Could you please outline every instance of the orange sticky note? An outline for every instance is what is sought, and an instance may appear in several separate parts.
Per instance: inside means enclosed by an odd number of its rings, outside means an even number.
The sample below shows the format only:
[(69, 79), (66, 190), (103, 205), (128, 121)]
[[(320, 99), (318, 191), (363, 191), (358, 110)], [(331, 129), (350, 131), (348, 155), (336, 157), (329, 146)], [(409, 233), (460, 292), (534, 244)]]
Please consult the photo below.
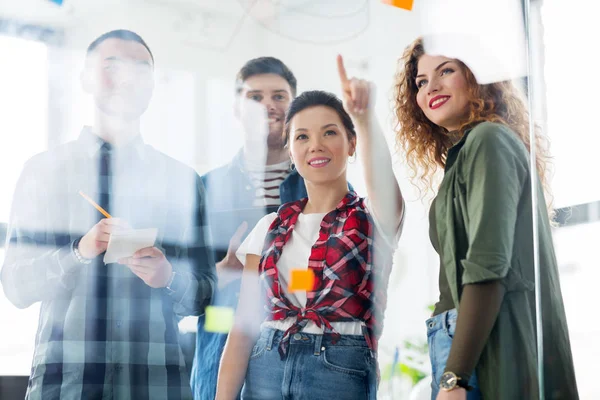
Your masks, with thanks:
[(414, 0), (382, 0), (383, 3), (404, 9), (408, 10), (412, 10)]
[(310, 291), (314, 289), (315, 281), (315, 277), (313, 272), (310, 268), (306, 270), (292, 270), (290, 282), (287, 289), (291, 292), (296, 291)]

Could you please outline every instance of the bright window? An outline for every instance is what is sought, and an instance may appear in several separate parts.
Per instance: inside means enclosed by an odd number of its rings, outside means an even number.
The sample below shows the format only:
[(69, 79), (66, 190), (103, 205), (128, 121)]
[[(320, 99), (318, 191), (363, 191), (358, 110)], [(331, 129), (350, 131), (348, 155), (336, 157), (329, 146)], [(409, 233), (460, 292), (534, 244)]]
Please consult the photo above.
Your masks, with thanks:
[[(8, 223), (12, 198), (16, 183), (25, 162), (33, 155), (46, 149), (48, 132), (48, 68), (47, 47), (43, 43), (4, 36), (0, 36), (0, 52), (2, 59), (0, 66), (0, 110), (4, 110), (0, 119), (0, 132), (2, 132), (2, 144), (0, 150), (0, 223)], [(24, 310), (17, 309), (1, 294), (0, 302), (0, 375), (29, 375), (38, 318), (39, 304)], [(0, 252), (0, 263), (4, 257), (4, 248)]]

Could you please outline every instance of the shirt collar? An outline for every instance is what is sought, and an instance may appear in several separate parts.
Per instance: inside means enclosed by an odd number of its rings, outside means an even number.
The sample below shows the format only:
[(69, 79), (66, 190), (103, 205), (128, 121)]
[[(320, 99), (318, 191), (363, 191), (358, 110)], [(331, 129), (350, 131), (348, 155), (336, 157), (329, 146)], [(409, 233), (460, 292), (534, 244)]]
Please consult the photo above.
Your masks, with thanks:
[(459, 141), (452, 146), (448, 151), (446, 159), (445, 171), (448, 171), (455, 163), (459, 153), (466, 141), (469, 134), (476, 125), (476, 124), (470, 126), (466, 129), (464, 134)]
[[(230, 168), (235, 168), (239, 170), (243, 173), (247, 173), (247, 170), (244, 158), (244, 150), (242, 147), (237, 153), (232, 160), (230, 164)], [(288, 172), (294, 172), (291, 167), (291, 161), (288, 165)]]
[[(84, 126), (78, 139), (86, 152), (90, 157), (94, 156), (99, 150), (105, 142), (102, 138), (92, 132), (91, 126)], [(116, 148), (116, 152), (122, 154), (126, 154), (131, 151), (134, 151), (141, 158), (143, 158), (145, 144), (141, 136), (137, 134), (134, 138), (124, 145)]]
[(245, 173), (245, 169), (243, 155), (243, 148), (237, 152), (237, 153), (232, 160), (230, 165), (233, 169), (234, 168), (238, 169)]

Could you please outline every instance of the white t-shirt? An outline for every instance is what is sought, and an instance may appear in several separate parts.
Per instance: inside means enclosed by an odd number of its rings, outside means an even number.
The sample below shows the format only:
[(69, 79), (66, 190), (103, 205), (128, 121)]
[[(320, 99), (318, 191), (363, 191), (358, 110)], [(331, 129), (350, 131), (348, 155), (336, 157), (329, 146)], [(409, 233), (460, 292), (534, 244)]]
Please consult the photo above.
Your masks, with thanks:
[[(288, 292), (287, 288), (292, 270), (307, 270), (312, 247), (318, 238), (321, 223), (326, 213), (318, 213), (308, 214), (300, 213), (291, 236), (283, 248), (276, 266), (278, 270), (282, 292), (293, 305), (302, 308), (306, 306), (307, 299), (306, 292), (300, 291)], [(240, 246), (236, 254), (237, 258), (245, 265), (246, 254), (261, 255), (268, 229), (276, 217), (276, 213), (271, 213), (262, 218)], [(362, 335), (363, 322), (354, 321), (350, 322), (331, 322), (332, 327), (342, 335)], [(262, 326), (269, 327), (285, 331), (295, 323), (296, 317), (291, 317), (284, 320), (276, 321), (265, 321)], [(322, 334), (323, 330), (312, 321), (309, 321), (302, 331), (306, 333), (317, 334)], [(404, 218), (404, 211), (393, 242), (386, 240), (388, 246), (395, 249), (399, 240), (402, 229)], [(372, 212), (375, 228), (379, 230), (380, 225)], [(370, 209), (370, 202), (366, 198), (365, 207)]]

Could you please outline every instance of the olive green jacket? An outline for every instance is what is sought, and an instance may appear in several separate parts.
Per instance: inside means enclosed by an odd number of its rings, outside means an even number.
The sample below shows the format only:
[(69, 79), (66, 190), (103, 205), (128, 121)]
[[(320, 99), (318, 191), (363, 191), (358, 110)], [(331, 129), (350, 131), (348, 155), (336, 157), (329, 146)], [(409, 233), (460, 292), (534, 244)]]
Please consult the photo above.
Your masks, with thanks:
[[(483, 122), (466, 132), (462, 140), (449, 150), (445, 174), (435, 203), (436, 225), (440, 242), (441, 264), (447, 275), (454, 304), (458, 310), (463, 285), (501, 279), (506, 291), (496, 322), (479, 360), (476, 370), (484, 400), (539, 399), (538, 386), (533, 253), (531, 173), (529, 167), (529, 154), (523, 143), (509, 127), (497, 123)], [(539, 231), (539, 255), (541, 270), (541, 285), (543, 324), (545, 398), (574, 400), (578, 397), (568, 332), (550, 226), (542, 187), (538, 180), (537, 191), (539, 202), (536, 208)]]

